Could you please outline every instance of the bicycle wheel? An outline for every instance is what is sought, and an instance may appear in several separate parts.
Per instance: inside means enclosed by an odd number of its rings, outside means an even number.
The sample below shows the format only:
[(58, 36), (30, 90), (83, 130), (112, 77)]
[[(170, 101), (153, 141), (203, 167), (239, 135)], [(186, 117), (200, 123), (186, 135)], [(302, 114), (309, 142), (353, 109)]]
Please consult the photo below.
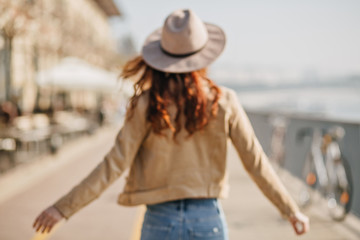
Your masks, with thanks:
[(317, 188), (318, 183), (315, 165), (313, 159), (312, 155), (309, 153), (306, 159), (305, 164), (303, 170), (303, 179), (304, 183), (301, 187), (299, 193), (298, 199), (298, 203), (301, 208), (304, 208), (310, 205), (312, 201), (313, 190)]
[(335, 166), (336, 182), (332, 183), (331, 189), (328, 193), (327, 198), (327, 206), (329, 210), (330, 215), (333, 220), (340, 221), (344, 220), (351, 207), (353, 191), (353, 185), (351, 173), (351, 170), (347, 161), (345, 158), (342, 157), (334, 162)]

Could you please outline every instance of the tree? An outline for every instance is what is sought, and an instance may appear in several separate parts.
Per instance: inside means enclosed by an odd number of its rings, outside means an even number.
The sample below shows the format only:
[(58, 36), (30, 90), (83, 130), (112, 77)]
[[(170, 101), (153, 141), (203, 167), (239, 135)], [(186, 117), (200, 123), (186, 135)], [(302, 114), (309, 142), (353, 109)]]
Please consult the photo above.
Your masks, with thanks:
[(10, 101), (12, 98), (12, 89), (11, 87), (13, 75), (12, 74), (12, 60), (13, 44), (13, 40), (15, 36), (22, 33), (26, 30), (26, 26), (33, 18), (31, 15), (31, 9), (33, 5), (33, 1), (23, 0), (19, 1), (7, 0), (0, 0), (0, 34), (4, 41), (4, 55), (3, 62), (4, 60), (5, 78), (5, 100)]

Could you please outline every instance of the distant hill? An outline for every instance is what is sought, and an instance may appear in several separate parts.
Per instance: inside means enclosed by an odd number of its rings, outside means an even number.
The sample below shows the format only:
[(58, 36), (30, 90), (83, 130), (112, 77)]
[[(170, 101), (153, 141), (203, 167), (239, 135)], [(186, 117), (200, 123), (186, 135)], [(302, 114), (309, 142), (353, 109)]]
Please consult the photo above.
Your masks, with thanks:
[(221, 84), (237, 91), (255, 91), (268, 90), (283, 89), (306, 88), (323, 88), (325, 87), (330, 88), (335, 87), (333, 88), (340, 87), (360, 87), (360, 76), (352, 76), (340, 78), (336, 78), (324, 80), (318, 80), (312, 81), (308, 79), (305, 81), (295, 82), (270, 84), (265, 82), (264, 83), (260, 82), (253, 83), (253, 84), (248, 81), (244, 83), (240, 81), (230, 80), (224, 80)]

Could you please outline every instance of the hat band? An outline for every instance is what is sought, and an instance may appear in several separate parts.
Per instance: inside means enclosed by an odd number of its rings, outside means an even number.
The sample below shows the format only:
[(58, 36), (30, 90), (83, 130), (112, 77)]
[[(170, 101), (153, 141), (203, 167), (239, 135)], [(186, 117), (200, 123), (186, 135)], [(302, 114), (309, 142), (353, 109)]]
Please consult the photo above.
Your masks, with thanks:
[(160, 49), (166, 54), (172, 57), (178, 58), (182, 58), (187, 57), (199, 52), (203, 49), (204, 49), (207, 44), (207, 41), (202, 47), (197, 50), (194, 51), (189, 53), (181, 54), (177, 54), (171, 53), (165, 50), (161, 45), (160, 43)]

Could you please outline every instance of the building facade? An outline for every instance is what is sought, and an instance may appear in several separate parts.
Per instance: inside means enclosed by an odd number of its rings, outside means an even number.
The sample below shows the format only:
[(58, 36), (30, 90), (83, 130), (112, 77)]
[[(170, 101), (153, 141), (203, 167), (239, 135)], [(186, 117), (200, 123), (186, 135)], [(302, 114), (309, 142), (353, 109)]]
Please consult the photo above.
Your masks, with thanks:
[(62, 58), (71, 56), (82, 59), (94, 65), (111, 70), (118, 64), (119, 56), (116, 52), (115, 40), (112, 36), (110, 27), (108, 23), (108, 17), (122, 15), (112, 0), (0, 0), (0, 102), (11, 101), (17, 104), (22, 111), (26, 113), (32, 112), (36, 105), (39, 92), (35, 79), (37, 72), (48, 69), (56, 65)]

